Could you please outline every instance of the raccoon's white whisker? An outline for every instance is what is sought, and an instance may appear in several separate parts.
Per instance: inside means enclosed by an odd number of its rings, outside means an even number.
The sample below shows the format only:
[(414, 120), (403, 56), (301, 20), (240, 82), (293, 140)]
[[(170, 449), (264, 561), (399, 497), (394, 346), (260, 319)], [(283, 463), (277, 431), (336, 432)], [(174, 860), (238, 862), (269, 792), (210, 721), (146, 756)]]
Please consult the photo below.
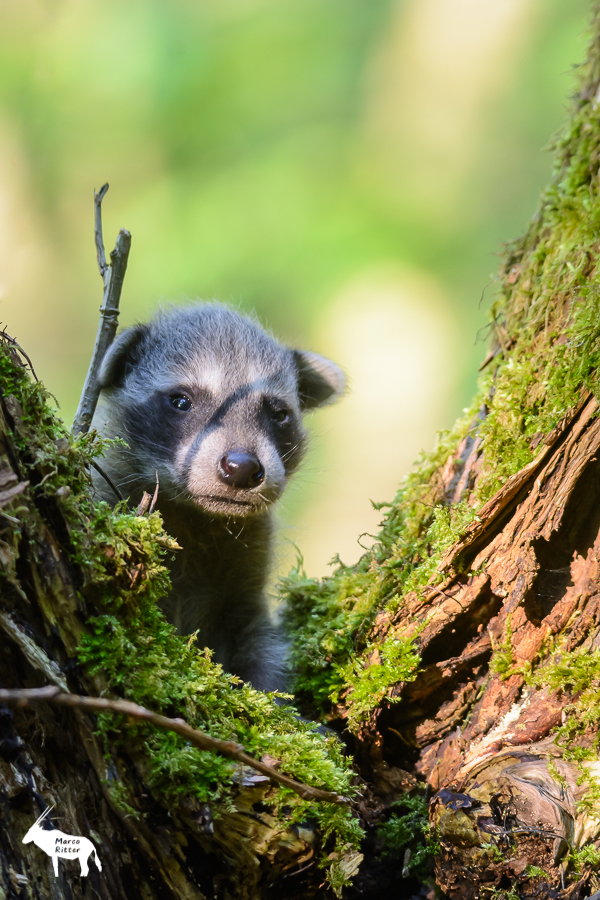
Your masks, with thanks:
[(287, 461), (287, 460), (295, 451), (301, 445), (303, 438), (300, 438), (294, 446), (289, 450), (281, 457), (282, 461)]
[(193, 495), (186, 487), (180, 491), (172, 495), (171, 495), (169, 499), (174, 500), (178, 500), (182, 498), (189, 501), (196, 501)]
[(139, 475), (131, 475), (124, 478), (119, 479), (119, 486), (125, 486), (137, 482), (143, 483), (145, 480)]
[(226, 529), (230, 535), (234, 538), (234, 540), (238, 541), (243, 544), (244, 548), (248, 549), (248, 545), (240, 540), (242, 534), (244, 529), (244, 525), (243, 523), (238, 534), (237, 535), (232, 532), (228, 526), (230, 519), (228, 517), (227, 522)]

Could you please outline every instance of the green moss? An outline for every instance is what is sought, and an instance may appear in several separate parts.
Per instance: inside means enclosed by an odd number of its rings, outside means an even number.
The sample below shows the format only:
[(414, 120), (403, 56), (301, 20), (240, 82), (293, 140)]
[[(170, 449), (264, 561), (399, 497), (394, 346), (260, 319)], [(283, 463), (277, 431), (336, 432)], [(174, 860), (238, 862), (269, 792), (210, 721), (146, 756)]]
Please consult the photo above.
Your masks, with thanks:
[[(44, 386), (32, 381), (14, 353), (0, 346), (0, 389), (15, 424), (14, 439), (24, 479), (29, 479), (38, 511), (55, 527), (61, 514), (68, 530), (65, 549), (80, 570), (81, 602), (85, 633), (77, 654), (81, 677), (113, 695), (124, 697), (165, 715), (185, 717), (190, 724), (218, 738), (236, 741), (258, 759), (267, 754), (278, 760), (282, 771), (303, 782), (348, 796), (353, 795), (351, 760), (342, 755), (338, 740), (319, 735), (311, 724), (299, 720), (294, 711), (277, 704), (273, 695), (265, 695), (227, 675), (193, 639), (176, 635), (156, 603), (170, 589), (166, 560), (178, 547), (164, 532), (159, 514), (140, 517), (126, 511), (122, 503), (112, 510), (106, 503), (95, 503), (90, 494), (89, 460), (101, 453), (103, 444), (92, 434), (73, 441), (50, 406)], [(116, 771), (111, 757), (120, 749), (133, 758), (155, 797), (169, 810), (186, 809), (189, 801), (210, 802), (213, 817), (235, 812), (239, 791), (239, 766), (219, 756), (193, 748), (180, 737), (119, 716), (101, 714), (97, 719), (111, 775), (108, 787), (117, 806), (127, 815), (140, 815), (135, 797)], [(347, 862), (359, 845), (363, 831), (348, 807), (305, 802), (288, 788), (270, 788), (265, 800), (284, 823), (312, 820), (318, 824), (321, 843), (320, 862), (336, 892), (348, 881)], [(30, 512), (23, 506), (23, 528)]]
[(103, 783), (108, 789), (115, 807), (120, 810), (124, 816), (135, 819), (141, 819), (141, 813), (129, 804), (130, 795), (128, 790), (122, 781), (118, 780), (112, 780), (104, 779)]
[[(535, 669), (527, 678), (528, 683), (538, 687), (545, 687), (553, 691), (566, 691), (577, 697), (577, 701), (565, 707), (563, 724), (555, 729), (555, 740), (561, 746), (563, 758), (567, 761), (575, 762), (579, 770), (578, 784), (587, 786), (578, 804), (578, 809), (594, 813), (600, 807), (600, 781), (592, 775), (587, 763), (596, 761), (600, 744), (600, 651), (581, 647), (566, 652), (559, 642), (553, 646), (544, 662)], [(562, 779), (554, 763), (550, 760), (548, 769), (559, 784)], [(580, 744), (581, 737), (592, 734), (596, 736), (590, 746)]]
[[(449, 433), (442, 436), (434, 452), (421, 458), (388, 507), (376, 542), (354, 567), (339, 566), (333, 575), (321, 581), (307, 579), (299, 568), (281, 583), (288, 607), (287, 622), (293, 641), (293, 661), (298, 673), (297, 691), (305, 704), (326, 714), (334, 698), (344, 697), (351, 717), (369, 715), (367, 683), (372, 687), (371, 709), (380, 703), (396, 674), (385, 664), (366, 676), (374, 652), (369, 632), (379, 612), (390, 618), (401, 613), (407, 594), (439, 581), (438, 565), (446, 549), (459, 538), (482, 506), (508, 479), (540, 454), (546, 437), (588, 389), (600, 399), (600, 268), (596, 263), (600, 249), (600, 133), (595, 102), (580, 99), (569, 126), (555, 143), (557, 160), (553, 182), (541, 199), (539, 210), (528, 232), (507, 249), (491, 313), (491, 349), (495, 355), (482, 378), (473, 406)], [(479, 469), (474, 488), (457, 507), (440, 490), (440, 472), (468, 434), (481, 440)], [(507, 641), (494, 652), (494, 668), (505, 678), (517, 671)], [(581, 78), (589, 77), (583, 66)]]
[[(569, 652), (559, 647), (535, 671), (530, 679), (532, 684), (549, 688), (551, 690), (569, 691), (572, 695), (577, 695), (577, 702), (566, 708), (566, 720), (556, 732), (558, 741), (568, 747), (574, 742), (577, 736), (587, 732), (598, 734), (600, 727), (600, 650), (591, 650), (581, 647)], [(596, 750), (600, 739), (600, 734), (595, 741)]]
[(524, 874), (529, 878), (543, 878), (548, 881), (551, 879), (549, 875), (543, 868), (534, 865), (530, 865), (526, 867)]
[(497, 843), (493, 842), (484, 842), (480, 845), (481, 849), (485, 851), (489, 859), (496, 863), (504, 862), (507, 858), (508, 848), (505, 850), (501, 849)]
[(489, 669), (491, 673), (499, 674), (503, 681), (509, 678), (513, 675), (518, 674), (522, 676), (526, 682), (531, 683), (531, 679), (532, 663), (528, 661), (520, 665), (518, 665), (514, 655), (512, 644), (512, 615), (508, 614), (506, 622), (504, 639), (500, 642), (495, 642), (490, 634), (492, 645), (492, 654), (489, 665)]
[[(169, 586), (163, 556), (173, 550), (174, 543), (164, 535), (158, 514), (147, 517), (115, 512), (102, 503), (91, 525), (95, 538), (93, 553), (96, 575), (89, 592), (101, 591), (95, 602), (103, 612), (89, 619), (90, 631), (82, 640), (79, 657), (89, 675), (105, 677), (111, 689), (130, 700), (167, 715), (184, 715), (189, 724), (221, 739), (240, 742), (250, 754), (260, 759), (266, 753), (280, 761), (281, 769), (304, 783), (345, 794), (352, 794), (350, 761), (342, 756), (338, 742), (318, 735), (311, 724), (300, 721), (291, 709), (276, 705), (272, 697), (251, 689), (213, 663), (207, 650), (198, 651), (194, 638), (179, 637), (165, 620), (156, 602)], [(99, 731), (104, 739), (107, 756), (115, 745), (143, 752), (145, 777), (155, 796), (173, 810), (185, 797), (211, 803), (213, 817), (235, 809), (236, 763), (192, 747), (179, 736), (112, 716), (99, 716)], [(286, 806), (286, 817), (296, 822), (311, 817), (318, 822), (324, 845), (322, 863), (330, 868), (328, 854), (343, 847), (357, 847), (362, 833), (357, 821), (346, 808), (304, 802), (288, 789), (278, 787), (270, 800), (275, 811)], [(339, 865), (334, 865), (331, 877), (340, 880)]]
[(483, 886), (482, 890), (485, 894), (486, 900), (522, 900), (515, 887), (511, 887), (510, 889), (506, 889), (494, 887), (489, 887)]
[[(419, 657), (413, 638), (397, 637), (391, 633), (380, 646), (369, 645), (361, 657), (350, 659), (346, 665), (340, 666), (336, 669), (340, 679), (344, 685), (351, 685), (350, 692), (347, 702), (348, 712), (347, 723), (351, 731), (357, 730), (361, 722), (367, 719), (370, 711), (382, 701), (391, 686), (400, 682), (412, 681), (416, 676)], [(336, 703), (339, 697), (334, 690), (330, 700)], [(376, 654), (377, 662), (368, 657)], [(396, 698), (390, 697), (389, 702), (395, 702)], [(368, 663), (362, 661), (366, 655)]]
[(451, 432), (441, 434), (435, 451), (422, 456), (419, 470), (408, 476), (392, 504), (387, 507), (376, 544), (352, 568), (340, 564), (332, 577), (321, 580), (308, 578), (302, 569), (301, 558), (292, 573), (280, 581), (280, 591), (286, 601), (284, 621), (292, 637), (291, 661), (296, 674), (295, 692), (317, 711), (326, 712), (332, 700), (346, 693), (353, 724), (364, 717), (398, 680), (411, 680), (416, 674), (419, 659), (414, 649), (414, 628), (410, 640), (400, 635), (387, 643), (375, 670), (370, 672), (374, 644), (368, 640), (368, 630), (378, 612), (385, 610), (392, 614), (401, 606), (403, 596), (441, 578), (435, 571), (442, 557), (477, 514), (466, 502), (447, 507), (435, 499), (435, 475), (457, 443), (474, 431), (482, 398), (478, 398)]
[(33, 380), (14, 349), (0, 339), (0, 389), (8, 412), (14, 423), (12, 436), (19, 458), (23, 477), (29, 481), (40, 511), (44, 518), (51, 516), (53, 505), (58, 502), (69, 532), (74, 561), (87, 566), (89, 559), (85, 549), (89, 543), (88, 519), (93, 515), (94, 504), (90, 493), (91, 481), (89, 465), (92, 460), (102, 455), (106, 442), (99, 439), (94, 431), (74, 439), (52, 407), (54, 399), (41, 382)]
[(387, 822), (378, 827), (378, 835), (383, 841), (383, 856), (395, 857), (400, 863), (404, 864), (406, 849), (411, 851), (405, 867), (411, 875), (423, 880), (431, 875), (432, 861), (434, 857), (440, 850), (439, 839), (428, 818), (428, 804), (423, 794), (413, 797), (407, 796), (392, 804), (392, 812)]
[(584, 867), (589, 866), (593, 871), (597, 871), (600, 866), (600, 849), (593, 844), (588, 844), (579, 849), (571, 851), (567, 858), (569, 865), (572, 866), (577, 874), (581, 874)]

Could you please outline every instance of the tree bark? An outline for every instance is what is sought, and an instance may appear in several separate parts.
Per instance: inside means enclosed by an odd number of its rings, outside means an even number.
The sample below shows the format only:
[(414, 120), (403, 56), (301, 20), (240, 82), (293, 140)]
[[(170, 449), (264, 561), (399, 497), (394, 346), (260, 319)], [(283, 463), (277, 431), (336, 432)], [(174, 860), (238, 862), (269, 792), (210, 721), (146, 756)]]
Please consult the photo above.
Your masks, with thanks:
[[(0, 898), (71, 900), (77, 898), (164, 900), (168, 898), (252, 900), (258, 898), (334, 896), (326, 881), (327, 867), (336, 869), (336, 892), (357, 866), (360, 856), (347, 842), (335, 847), (330, 837), (338, 829), (333, 818), (327, 837), (315, 815), (324, 805), (307, 803), (302, 815), (297, 792), (280, 796), (268, 777), (241, 763), (229, 771), (225, 800), (201, 802), (190, 790), (167, 802), (163, 792), (152, 787), (147, 747), (149, 732), (136, 732), (134, 719), (116, 720), (103, 739), (101, 723), (95, 712), (82, 708), (39, 702), (34, 708), (0, 706)], [(90, 480), (83, 465), (93, 438), (69, 439), (46, 406), (43, 389), (27, 377), (19, 354), (6, 337), (0, 344), (0, 685), (4, 692), (53, 685), (61, 690), (57, 700), (68, 701), (74, 694), (118, 696), (131, 694), (132, 687), (112, 685), (107, 672), (92, 672), (78, 654), (82, 641), (106, 615), (104, 596), (127, 597), (127, 589), (151, 585), (156, 562), (134, 534), (125, 534), (127, 566), (119, 568), (114, 545), (93, 532), (87, 506)], [(94, 843), (101, 862), (101, 871), (91, 862), (88, 876), (81, 876), (77, 861), (60, 859), (58, 878), (54, 875), (50, 858), (36, 844), (21, 841), (35, 820), (52, 804), (46, 823), (70, 835), (88, 837)], [(240, 727), (252, 726), (253, 719), (278, 728), (288, 714), (254, 691), (250, 705), (239, 713)], [(190, 714), (190, 700), (203, 689), (196, 679), (187, 700), (167, 701), (170, 717)], [(204, 703), (214, 719), (207, 727), (223, 734), (223, 703), (211, 696)], [(225, 703), (239, 691), (214, 666), (210, 691), (224, 689)], [(303, 746), (326, 763), (326, 741), (314, 734)], [(152, 673), (158, 712), (169, 670)], [(307, 729), (290, 714), (283, 736), (292, 744), (296, 733)], [(138, 612), (134, 611), (149, 654), (160, 637), (145, 633)], [(288, 769), (284, 759), (264, 757), (262, 767)], [(93, 553), (105, 559), (108, 569), (98, 569)], [(175, 717), (176, 728), (190, 741), (185, 725)], [(191, 745), (173, 735), (184, 754)], [(236, 741), (225, 745), (240, 759)], [(171, 720), (154, 716), (162, 728)], [(125, 655), (139, 651), (131, 642)], [(316, 863), (324, 855), (325, 873)], [(184, 776), (173, 770), (172, 782)], [(123, 619), (133, 613), (123, 608)]]
[[(457, 426), (447, 451), (425, 462), (401, 490), (388, 513), (378, 542), (356, 567), (340, 569), (321, 584), (288, 583), (300, 691), (308, 710), (322, 705), (323, 684), (337, 684), (325, 715), (347, 737), (362, 775), (373, 789), (362, 810), (372, 836), (394, 817), (393, 805), (415, 789), (415, 779), (426, 785), (430, 818), (437, 841), (434, 857), (435, 881), (448, 897), (469, 900), (491, 896), (584, 898), (600, 889), (600, 761), (600, 419), (598, 415), (600, 348), (600, 195), (600, 13), (594, 3), (593, 35), (569, 126), (559, 140), (556, 174), (526, 235), (507, 250), (501, 271), (499, 296), (492, 311), (492, 340), (472, 421)], [(400, 646), (416, 649), (419, 661), (406, 676), (392, 677)], [(395, 872), (396, 885), (408, 871), (400, 857)], [(300, 616), (322, 621), (309, 632)], [(439, 523), (458, 533), (449, 541)], [(454, 526), (461, 516), (471, 524)]]
[[(560, 863), (571, 847), (580, 847), (600, 837), (600, 810), (596, 797), (590, 806), (579, 807), (590, 786), (584, 774), (600, 772), (597, 761), (571, 759), (577, 748), (595, 748), (599, 723), (593, 722), (568, 747), (552, 737), (578, 699), (565, 671), (565, 684), (555, 688), (526, 678), (531, 666), (541, 667), (553, 648), (592, 654), (600, 646), (600, 465), (596, 457), (600, 443), (600, 421), (596, 399), (586, 392), (578, 408), (571, 410), (534, 462), (516, 474), (479, 512), (478, 519), (439, 564), (446, 578), (430, 592), (409, 595), (397, 616), (378, 615), (372, 633), (379, 644), (393, 633), (410, 634), (415, 622), (427, 622), (417, 639), (422, 664), (414, 681), (394, 686), (389, 693), (402, 703), (382, 703), (359, 733), (361, 759), (397, 765), (425, 778), (433, 792), (430, 814), (441, 835), (441, 850), (436, 861), (437, 884), (451, 897), (476, 898), (484, 886), (519, 885), (519, 896), (540, 896), (540, 879), (546, 887), (561, 887), (565, 873)], [(537, 866), (549, 874), (536, 879), (524, 875), (527, 866)], [(494, 667), (494, 648), (503, 648), (507, 658), (501, 668)], [(577, 880), (584, 889), (590, 872)], [(505, 858), (489, 848), (495, 843)], [(462, 576), (465, 566), (476, 575)]]

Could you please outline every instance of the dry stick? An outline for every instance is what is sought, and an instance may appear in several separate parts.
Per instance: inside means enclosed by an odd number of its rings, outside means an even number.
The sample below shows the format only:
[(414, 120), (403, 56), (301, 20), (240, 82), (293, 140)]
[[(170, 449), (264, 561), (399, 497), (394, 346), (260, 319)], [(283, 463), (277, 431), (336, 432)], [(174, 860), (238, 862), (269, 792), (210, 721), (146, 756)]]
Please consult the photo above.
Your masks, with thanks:
[(120, 501), (124, 500), (123, 494), (104, 470), (94, 459), (90, 459), (89, 463), (101, 476), (109, 485), (119, 500)]
[(98, 376), (103, 359), (116, 334), (119, 311), (119, 304), (131, 243), (131, 234), (127, 231), (121, 228), (114, 249), (110, 254), (111, 264), (107, 264), (102, 234), (101, 204), (109, 185), (105, 184), (98, 193), (94, 192), (95, 214), (95, 239), (98, 265), (104, 286), (103, 302), (100, 311), (101, 316), (91, 360), (72, 429), (74, 436), (88, 432), (95, 411), (100, 391)]
[(159, 482), (158, 473), (156, 470), (156, 485), (153, 496), (148, 493), (149, 492), (144, 491), (140, 502), (136, 511), (136, 516), (144, 516), (147, 512), (152, 513), (156, 505), (159, 489)]
[(148, 722), (159, 728), (177, 733), (199, 749), (219, 754), (248, 766), (266, 775), (270, 780), (289, 788), (305, 800), (327, 802), (346, 806), (350, 801), (334, 792), (326, 791), (311, 787), (279, 773), (273, 768), (247, 755), (239, 744), (214, 738), (188, 725), (184, 720), (179, 718), (173, 719), (154, 713), (130, 701), (84, 696), (67, 693), (54, 686), (48, 686), (43, 688), (31, 689), (0, 690), (0, 704), (19, 707), (27, 707), (49, 702), (54, 704), (103, 712), (110, 711)]

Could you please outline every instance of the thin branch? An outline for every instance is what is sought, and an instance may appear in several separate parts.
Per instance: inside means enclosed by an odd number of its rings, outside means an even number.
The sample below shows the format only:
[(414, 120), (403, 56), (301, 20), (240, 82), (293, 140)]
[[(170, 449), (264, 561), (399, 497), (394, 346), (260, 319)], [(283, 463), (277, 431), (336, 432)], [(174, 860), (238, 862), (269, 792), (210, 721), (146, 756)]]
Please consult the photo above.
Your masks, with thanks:
[(107, 262), (106, 258), (103, 238), (101, 208), (102, 201), (109, 187), (109, 183), (105, 183), (102, 187), (99, 192), (94, 191), (95, 219), (95, 227), (94, 232), (98, 265), (101, 276), (103, 280), (105, 289), (108, 287), (109, 271), (110, 266)]
[(157, 502), (159, 490), (159, 482), (158, 471), (155, 472), (156, 478), (156, 486), (153, 495), (149, 510), (150, 515), (153, 512)]
[(136, 516), (143, 516), (147, 513), (152, 514), (155, 507), (158, 496), (159, 488), (159, 482), (158, 473), (156, 470), (156, 487), (153, 495), (150, 495), (148, 492), (144, 491), (140, 502), (136, 511)]
[(136, 516), (140, 517), (144, 516), (149, 509), (152, 497), (147, 491), (143, 491), (142, 497), (140, 502), (136, 510)]
[(90, 459), (90, 464), (101, 476), (109, 485), (117, 497), (120, 501), (124, 500), (123, 495), (119, 489), (108, 475), (94, 459)]
[(110, 255), (110, 266), (106, 260), (102, 234), (101, 203), (109, 187), (106, 183), (98, 193), (94, 192), (95, 216), (95, 226), (94, 231), (98, 264), (104, 285), (103, 303), (100, 309), (101, 315), (92, 356), (72, 429), (74, 436), (88, 431), (97, 405), (100, 389), (98, 381), (101, 365), (107, 350), (113, 341), (117, 330), (120, 297), (126, 270), (131, 243), (131, 234), (127, 231), (121, 228), (114, 249)]
[(322, 790), (308, 786), (278, 772), (273, 768), (249, 756), (239, 744), (214, 738), (192, 727), (180, 718), (172, 719), (152, 712), (143, 707), (129, 701), (76, 695), (64, 692), (54, 685), (42, 688), (11, 690), (0, 690), (0, 704), (18, 707), (27, 707), (49, 702), (54, 704), (103, 712), (110, 711), (128, 716), (138, 720), (146, 721), (159, 728), (177, 733), (199, 749), (219, 754), (248, 766), (264, 774), (272, 781), (291, 789), (303, 799), (345, 805), (349, 803), (348, 799), (336, 793)]

